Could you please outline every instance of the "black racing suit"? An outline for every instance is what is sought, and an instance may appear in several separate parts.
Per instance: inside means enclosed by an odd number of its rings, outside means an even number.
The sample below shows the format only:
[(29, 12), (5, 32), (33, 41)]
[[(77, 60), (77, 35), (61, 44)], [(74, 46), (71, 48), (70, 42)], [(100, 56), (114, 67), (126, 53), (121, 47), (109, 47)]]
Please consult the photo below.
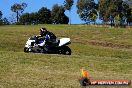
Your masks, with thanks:
[(55, 45), (56, 45), (56, 36), (51, 32), (47, 31), (46, 33), (40, 33), (40, 36), (36, 37), (36, 43), (39, 44), (39, 39), (41, 38), (42, 40), (42, 37), (45, 41), (43, 42), (45, 42), (44, 46), (40, 46), (43, 47), (47, 50), (46, 51), (51, 48)]
[(56, 37), (53, 33), (48, 31), (45, 36), (45, 42), (46, 40), (45, 45), (47, 49), (48, 47), (48, 49), (52, 47), (56, 44)]

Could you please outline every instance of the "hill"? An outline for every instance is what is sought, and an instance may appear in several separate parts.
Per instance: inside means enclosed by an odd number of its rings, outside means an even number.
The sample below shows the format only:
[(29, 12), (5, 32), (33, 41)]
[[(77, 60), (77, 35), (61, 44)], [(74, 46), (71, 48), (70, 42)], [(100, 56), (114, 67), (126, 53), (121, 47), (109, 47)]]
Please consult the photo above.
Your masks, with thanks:
[[(18, 26), (0, 26), (0, 82), (0, 87), (3, 88), (79, 88), (81, 87), (78, 81), (81, 75), (80, 69), (83, 68), (89, 71), (92, 80), (93, 79), (127, 79), (131, 80), (132, 78), (132, 30), (130, 29), (118, 28), (109, 28), (99, 27), (84, 25), (38, 25), (24, 26), (20, 25)], [(70, 46), (69, 46), (72, 50), (72, 54), (71, 56), (59, 55), (37, 54), (31, 53), (24, 53), (23, 50), (25, 43), (30, 36), (38, 34), (41, 27), (45, 27), (49, 30), (56, 34), (59, 37), (70, 37), (72, 42)], [(97, 87), (92, 86), (92, 88), (104, 88), (107, 86), (95, 86)], [(118, 86), (112, 86), (113, 88), (117, 88)], [(132, 86), (128, 86), (128, 88), (131, 88)], [(125, 88), (120, 86), (118, 87), (121, 88)]]

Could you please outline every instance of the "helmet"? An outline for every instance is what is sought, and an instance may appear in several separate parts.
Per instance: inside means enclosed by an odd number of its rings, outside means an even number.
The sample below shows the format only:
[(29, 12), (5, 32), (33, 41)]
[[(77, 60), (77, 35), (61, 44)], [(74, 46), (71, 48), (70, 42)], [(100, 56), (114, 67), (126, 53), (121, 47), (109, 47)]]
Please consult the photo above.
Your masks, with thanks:
[(45, 28), (40, 28), (40, 35), (44, 35), (42, 36), (46, 35), (47, 31), (47, 29)]

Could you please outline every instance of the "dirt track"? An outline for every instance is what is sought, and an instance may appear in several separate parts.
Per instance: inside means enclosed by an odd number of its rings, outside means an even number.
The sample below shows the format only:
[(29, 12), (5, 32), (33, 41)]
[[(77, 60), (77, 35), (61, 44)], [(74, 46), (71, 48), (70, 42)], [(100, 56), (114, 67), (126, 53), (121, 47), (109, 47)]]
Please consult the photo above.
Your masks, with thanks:
[(97, 46), (108, 47), (113, 48), (117, 48), (122, 49), (120, 48), (132, 49), (132, 45), (123, 44), (115, 43), (104, 41), (90, 40), (83, 40), (79, 41), (79, 39), (75, 39), (74, 43), (75, 41), (75, 43), (88, 44)]

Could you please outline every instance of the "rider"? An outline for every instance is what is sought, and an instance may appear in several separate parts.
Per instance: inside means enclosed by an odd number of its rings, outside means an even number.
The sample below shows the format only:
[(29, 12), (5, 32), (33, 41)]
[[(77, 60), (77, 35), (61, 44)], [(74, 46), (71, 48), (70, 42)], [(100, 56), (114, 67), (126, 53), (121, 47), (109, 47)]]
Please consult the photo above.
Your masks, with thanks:
[(48, 46), (51, 45), (56, 42), (56, 36), (51, 32), (50, 32), (45, 28), (40, 28), (40, 35), (39, 36), (43, 38), (45, 40), (42, 44), (41, 46), (44, 46), (45, 45), (48, 50)]

